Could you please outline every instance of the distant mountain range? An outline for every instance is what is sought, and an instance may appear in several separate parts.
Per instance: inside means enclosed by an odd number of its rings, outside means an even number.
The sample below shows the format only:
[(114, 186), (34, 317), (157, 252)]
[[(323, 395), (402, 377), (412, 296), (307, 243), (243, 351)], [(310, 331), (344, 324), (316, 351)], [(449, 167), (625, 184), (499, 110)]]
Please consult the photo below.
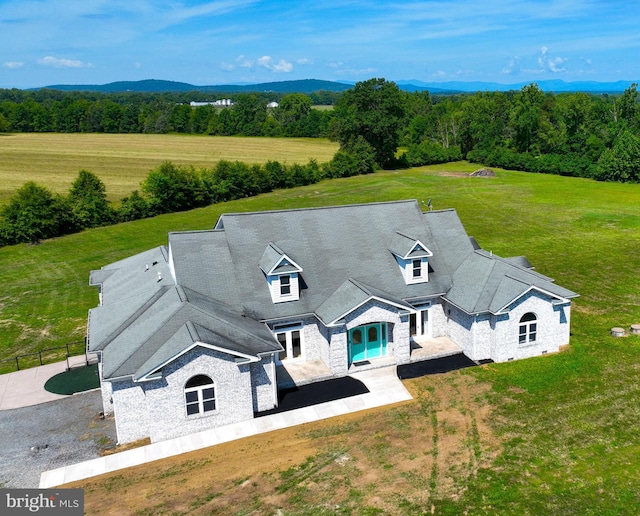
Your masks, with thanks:
[[(150, 79), (138, 81), (122, 81), (99, 85), (51, 85), (44, 88), (65, 91), (92, 91), (106, 93), (139, 92), (159, 93), (164, 92), (189, 92), (234, 93), (265, 92), (288, 93), (309, 93), (323, 91), (340, 92), (352, 88), (355, 83), (339, 82), (311, 79), (249, 84), (236, 84), (201, 86), (180, 82)], [(505, 84), (489, 82), (469, 82), (457, 81), (429, 83), (417, 80), (394, 81), (402, 89), (408, 91), (428, 91), (434, 94), (445, 94), (484, 91), (503, 91), (518, 90), (534, 81), (511, 84)], [(592, 81), (568, 82), (560, 80), (536, 81), (536, 83), (543, 91), (560, 92), (618, 93), (623, 91), (636, 81), (598, 82)]]

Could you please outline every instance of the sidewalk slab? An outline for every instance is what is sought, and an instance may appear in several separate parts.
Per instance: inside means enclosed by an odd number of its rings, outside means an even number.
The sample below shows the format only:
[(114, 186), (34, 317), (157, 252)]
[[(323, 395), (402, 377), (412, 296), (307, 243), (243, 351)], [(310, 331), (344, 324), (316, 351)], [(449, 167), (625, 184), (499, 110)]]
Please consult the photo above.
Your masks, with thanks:
[(81, 463), (41, 473), (40, 488), (48, 488), (75, 481), (182, 454), (225, 442), (284, 428), (321, 420), (349, 413), (410, 400), (413, 398), (398, 378), (394, 366), (354, 374), (353, 376), (364, 383), (370, 392), (317, 405), (264, 416), (250, 420), (181, 437), (159, 442)]
[[(49, 379), (58, 374), (67, 371), (68, 367), (74, 368), (86, 365), (87, 361), (84, 355), (70, 357), (64, 361), (21, 370), (6, 374), (0, 375), (0, 410), (6, 410), (35, 405), (46, 402), (53, 401), (67, 397), (67, 395), (54, 394), (45, 390), (44, 386)], [(89, 355), (89, 363), (95, 363), (97, 357)]]

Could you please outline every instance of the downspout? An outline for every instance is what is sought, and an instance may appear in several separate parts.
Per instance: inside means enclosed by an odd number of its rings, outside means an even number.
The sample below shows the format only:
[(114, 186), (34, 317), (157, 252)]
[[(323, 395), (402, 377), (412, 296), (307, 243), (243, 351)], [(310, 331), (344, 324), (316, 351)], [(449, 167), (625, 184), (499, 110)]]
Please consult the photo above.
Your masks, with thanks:
[(278, 408), (278, 394), (277, 377), (276, 358), (276, 354), (274, 353), (270, 356), (272, 356), (272, 360), (271, 364), (272, 368), (273, 386), (274, 408)]

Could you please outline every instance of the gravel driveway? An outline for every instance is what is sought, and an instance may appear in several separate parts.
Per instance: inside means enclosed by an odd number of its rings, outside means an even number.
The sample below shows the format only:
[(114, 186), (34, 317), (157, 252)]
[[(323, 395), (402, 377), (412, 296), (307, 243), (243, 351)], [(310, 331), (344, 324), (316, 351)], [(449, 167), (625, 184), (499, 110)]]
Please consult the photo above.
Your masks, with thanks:
[(49, 470), (98, 457), (103, 449), (113, 447), (116, 441), (115, 423), (112, 417), (101, 420), (98, 415), (103, 411), (100, 391), (93, 391), (74, 395), (62, 399), (28, 407), (0, 411), (0, 487), (9, 488), (39, 488), (40, 475), (42, 471)]

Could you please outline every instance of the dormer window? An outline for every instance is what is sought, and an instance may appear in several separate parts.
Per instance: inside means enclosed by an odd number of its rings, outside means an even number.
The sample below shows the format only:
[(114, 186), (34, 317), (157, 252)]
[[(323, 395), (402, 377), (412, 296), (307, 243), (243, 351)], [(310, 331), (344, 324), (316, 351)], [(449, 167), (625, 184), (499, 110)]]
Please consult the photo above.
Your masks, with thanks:
[(260, 267), (265, 275), (272, 299), (274, 303), (293, 301), (299, 300), (300, 294), (300, 275), (302, 268), (297, 264), (274, 244), (269, 243), (260, 261)]
[(420, 259), (416, 259), (412, 260), (412, 275), (413, 279), (417, 279), (422, 278), (422, 260)]
[(429, 264), (428, 260), (433, 254), (420, 240), (410, 237), (400, 232), (396, 232), (390, 250), (394, 255), (406, 284), (411, 284), (424, 283), (428, 281), (428, 276)]
[(280, 278), (280, 295), (283, 296), (290, 296), (291, 294), (291, 276), (289, 275), (281, 275)]

